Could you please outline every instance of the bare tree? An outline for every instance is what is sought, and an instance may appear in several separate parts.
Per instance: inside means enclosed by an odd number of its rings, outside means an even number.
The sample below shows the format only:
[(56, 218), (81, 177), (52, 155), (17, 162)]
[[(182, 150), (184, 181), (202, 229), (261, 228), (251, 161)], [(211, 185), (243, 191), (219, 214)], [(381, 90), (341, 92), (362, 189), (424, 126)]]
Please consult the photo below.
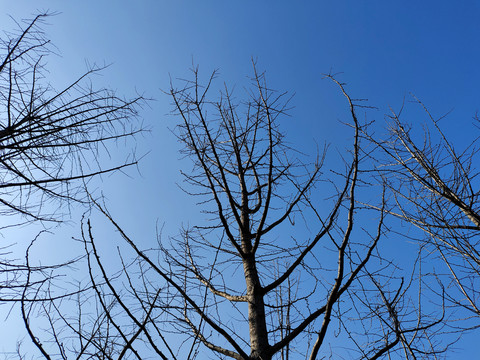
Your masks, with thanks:
[[(357, 121), (356, 107), (341, 83), (330, 77), (346, 97), (351, 117), (352, 147), (344, 158), (344, 168), (326, 179), (322, 179), (323, 153), (311, 167), (301, 161), (302, 156), (288, 144), (279, 128), (279, 119), (287, 113), (289, 97), (268, 88), (264, 75), (255, 71), (248, 101), (236, 102), (233, 93), (225, 88), (217, 100), (209, 101), (209, 93), (214, 86), (215, 72), (203, 87), (194, 68), (194, 79), (178, 90), (172, 86), (170, 93), (181, 121), (176, 132), (185, 155), (192, 160), (193, 169), (182, 171), (186, 181), (183, 190), (197, 198), (206, 218), (204, 224), (187, 227), (167, 245), (159, 239), (158, 245), (142, 249), (114, 219), (103, 204), (93, 201), (125, 242), (119, 245), (120, 272), (112, 273), (104, 262), (89, 220), (84, 221), (81, 240), (85, 245), (88, 283), (77, 297), (78, 312), (62, 309), (62, 302), (48, 291), (47, 302), (28, 302), (27, 324), (32, 341), (46, 358), (124, 358), (201, 359), (208, 358), (254, 360), (285, 359), (319, 359), (328, 355), (362, 359), (399, 358), (437, 358), (440, 349), (431, 334), (441, 323), (442, 317), (424, 313), (422, 294), (416, 284), (422, 272), (414, 272), (410, 279), (398, 276), (392, 263), (381, 257), (378, 244), (385, 235), (384, 213), (361, 205), (359, 191), (364, 189), (361, 149), (361, 124)], [(50, 325), (49, 333), (36, 331), (33, 322), (44, 316)], [(331, 190), (326, 201), (320, 183)], [(41, 290), (24, 296), (38, 297)]]
[(24, 214), (27, 219), (56, 220), (52, 208), (47, 206), (51, 199), (84, 201), (83, 184), (91, 177), (116, 170), (136, 163), (134, 156), (124, 162), (111, 166), (102, 165), (100, 154), (108, 155), (108, 143), (129, 137), (139, 131), (138, 123), (131, 121), (136, 118), (138, 105), (142, 102), (141, 96), (130, 100), (121, 99), (108, 89), (93, 89), (90, 78), (103, 69), (94, 66), (61, 90), (55, 90), (48, 81), (45, 66), (47, 56), (53, 53), (54, 49), (41, 29), (48, 14), (40, 14), (23, 26), (17, 23), (18, 30), (4, 34), (0, 42), (0, 171), (1, 175), (0, 190), (0, 202), (2, 206), (2, 214)]
[(426, 236), (425, 241), (427, 248), (436, 250), (435, 252), (446, 266), (450, 275), (446, 284), (447, 297), (455, 309), (464, 308), (476, 319), (473, 326), (479, 326), (480, 306), (480, 212), (478, 167), (478, 137), (470, 144), (455, 144), (441, 128), (440, 119), (435, 119), (421, 102), (415, 98), (427, 116), (428, 122), (424, 127), (423, 137), (416, 135), (414, 128), (394, 112), (391, 117), (390, 128), (390, 138), (386, 141), (377, 143), (387, 156), (381, 171), (385, 183), (393, 195), (393, 206), (390, 213), (422, 230)]
[[(123, 99), (106, 89), (94, 89), (92, 79), (102, 68), (93, 66), (60, 90), (55, 90), (48, 80), (47, 57), (55, 54), (55, 49), (42, 31), (49, 14), (40, 14), (33, 19), (21, 23), (15, 22), (17, 29), (10, 32), (3, 32), (0, 39), (0, 213), (5, 220), (6, 215), (20, 215), (12, 218), (12, 225), (38, 220), (58, 222), (62, 220), (62, 209), (71, 202), (87, 202), (88, 198), (84, 188), (91, 178), (136, 164), (137, 160), (133, 153), (114, 163), (109, 158), (116, 141), (126, 141), (141, 130), (137, 117), (137, 110), (143, 101), (141, 96), (128, 100)], [(61, 297), (50, 296), (44, 292), (52, 281), (82, 257), (56, 265), (30, 264), (28, 260), (23, 261), (11, 253), (6, 243), (2, 242), (0, 258), (0, 302), (5, 308), (14, 303), (20, 304), (26, 325), (32, 320), (29, 316), (34, 305), (46, 306), (48, 301), (61, 300), (65, 295), (72, 296), (85, 289), (77, 289), (63, 293)], [(2, 225), (2, 231), (7, 225), (6, 220)]]

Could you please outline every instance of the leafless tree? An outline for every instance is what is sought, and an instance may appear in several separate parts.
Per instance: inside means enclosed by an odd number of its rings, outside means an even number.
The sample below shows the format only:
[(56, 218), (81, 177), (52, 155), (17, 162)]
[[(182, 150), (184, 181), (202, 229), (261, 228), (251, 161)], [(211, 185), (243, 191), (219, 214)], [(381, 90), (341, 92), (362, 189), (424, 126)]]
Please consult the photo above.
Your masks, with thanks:
[[(48, 14), (40, 14), (33, 19), (19, 23), (11, 19), (17, 28), (10, 32), (3, 31), (0, 42), (0, 213), (3, 219), (8, 215), (20, 215), (11, 221), (12, 225), (33, 221), (61, 221), (64, 205), (88, 200), (84, 188), (91, 178), (136, 164), (137, 160), (133, 153), (120, 160), (110, 159), (116, 141), (127, 141), (142, 129), (137, 117), (137, 110), (143, 101), (141, 95), (129, 100), (122, 99), (107, 89), (94, 89), (92, 79), (102, 68), (93, 66), (60, 90), (55, 90), (48, 79), (49, 75), (47, 63), (48, 57), (55, 54), (55, 49), (43, 31)], [(63, 269), (72, 266), (78, 259), (58, 265), (31, 265), (11, 253), (6, 241), (2, 241), (0, 258), (0, 303), (7, 307), (14, 303), (20, 304), (25, 321), (30, 321), (27, 308), (40, 303), (45, 307), (48, 301), (60, 299), (43, 292)], [(8, 222), (3, 221), (1, 229), (3, 236)], [(82, 289), (65, 293), (71, 297)]]
[(90, 79), (103, 68), (92, 67), (61, 90), (56, 90), (50, 85), (45, 67), (48, 56), (54, 53), (54, 49), (42, 30), (47, 14), (41, 14), (24, 24), (17, 23), (17, 31), (5, 32), (0, 42), (0, 194), (1, 214), (23, 214), (27, 220), (57, 220), (50, 199), (82, 201), (86, 198), (82, 190), (84, 183), (94, 176), (120, 169), (137, 162), (133, 156), (124, 162), (111, 166), (102, 165), (100, 155), (108, 155), (108, 143), (129, 137), (139, 131), (138, 122), (134, 122), (141, 96), (130, 100), (121, 99), (108, 89), (93, 89)]
[[(441, 129), (441, 119), (435, 119), (418, 99), (414, 98), (426, 115), (428, 120), (424, 125), (423, 137), (396, 113), (392, 114), (390, 124), (390, 139), (377, 143), (387, 157), (380, 171), (384, 181), (393, 195), (393, 206), (390, 213), (424, 231), (426, 246), (442, 259), (450, 274), (446, 283), (447, 297), (455, 309), (464, 308), (468, 310), (469, 315), (476, 319), (473, 326), (479, 326), (480, 306), (480, 185), (478, 175), (478, 137), (471, 143), (455, 144), (449, 136)], [(474, 123), (479, 123), (477, 118)]]
[[(379, 243), (385, 235), (384, 212), (376, 212), (358, 202), (365, 184), (361, 140), (362, 127), (357, 118), (356, 106), (339, 82), (329, 77), (346, 97), (351, 117), (352, 147), (344, 158), (344, 168), (325, 179), (322, 175), (324, 153), (311, 167), (302, 162), (302, 155), (289, 145), (279, 127), (279, 120), (288, 112), (288, 95), (270, 90), (263, 75), (255, 71), (247, 102), (237, 102), (231, 91), (225, 88), (217, 100), (209, 101), (216, 73), (202, 86), (195, 68), (194, 79), (179, 89), (172, 87), (169, 93), (181, 121), (176, 132), (185, 156), (192, 160), (193, 168), (182, 172), (185, 178), (184, 191), (198, 198), (206, 219), (203, 224), (187, 227), (167, 244), (159, 238), (158, 245), (142, 249), (114, 219), (102, 203), (93, 201), (124, 241), (119, 246), (120, 272), (111, 273), (102, 258), (90, 220), (84, 220), (81, 240), (84, 244), (89, 281), (77, 298), (78, 312), (62, 309), (61, 299), (53, 299), (49, 302), (28, 302), (27, 324), (32, 341), (46, 358), (124, 358), (201, 359), (208, 358), (253, 360), (286, 359), (317, 359), (336, 356), (363, 359), (398, 358), (437, 358), (440, 349), (431, 334), (441, 323), (443, 317), (424, 313), (422, 293), (415, 284), (422, 274), (415, 271), (410, 278), (396, 275), (394, 266), (380, 255)], [(48, 320), (49, 333), (36, 331), (32, 322), (42, 316)], [(330, 187), (330, 195), (319, 194)], [(29, 298), (35, 298), (41, 292), (35, 291)], [(416, 304), (411, 298), (412, 290), (416, 297)]]

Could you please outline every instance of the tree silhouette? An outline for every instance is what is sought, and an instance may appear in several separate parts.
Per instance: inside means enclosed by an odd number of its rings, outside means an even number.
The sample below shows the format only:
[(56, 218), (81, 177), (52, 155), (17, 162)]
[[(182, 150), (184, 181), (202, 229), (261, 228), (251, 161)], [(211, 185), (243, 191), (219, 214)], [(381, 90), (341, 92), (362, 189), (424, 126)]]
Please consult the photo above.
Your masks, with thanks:
[[(390, 213), (422, 230), (425, 236), (422, 240), (429, 251), (433, 251), (445, 265), (450, 275), (447, 279), (439, 273), (439, 278), (445, 282), (446, 297), (454, 309), (467, 308), (467, 316), (476, 318), (473, 326), (477, 327), (480, 314), (479, 292), (480, 270), (480, 212), (478, 172), (476, 165), (478, 161), (478, 137), (470, 144), (455, 144), (441, 128), (440, 120), (433, 117), (419, 99), (413, 98), (424, 111), (428, 120), (424, 127), (423, 139), (416, 137), (412, 126), (402, 119), (399, 114), (393, 113), (390, 122), (390, 138), (384, 141), (375, 141), (386, 156), (381, 171), (383, 180), (393, 196)], [(476, 117), (475, 124), (480, 123)]]
[(92, 67), (62, 90), (56, 90), (48, 83), (48, 74), (45, 68), (47, 56), (52, 54), (54, 49), (41, 28), (49, 14), (39, 14), (24, 27), (17, 23), (18, 30), (5, 35), (1, 42), (0, 75), (0, 199), (3, 214), (22, 214), (29, 220), (57, 220), (53, 210), (46, 205), (53, 203), (49, 200), (86, 201), (83, 185), (89, 178), (136, 164), (134, 156), (124, 162), (111, 166), (104, 166), (101, 161), (102, 155), (108, 155), (109, 143), (132, 136), (140, 130), (137, 123), (133, 121), (137, 115), (137, 109), (142, 101), (141, 96), (130, 100), (121, 99), (108, 89), (93, 89), (90, 79), (103, 68)]
[[(384, 258), (378, 245), (385, 235), (384, 219), (385, 211), (378, 212), (359, 201), (366, 184), (362, 178), (370, 165), (361, 154), (368, 149), (360, 136), (363, 128), (357, 118), (355, 104), (345, 91), (343, 84), (328, 76), (344, 95), (350, 110), (352, 144), (344, 159), (344, 169), (323, 179), (323, 152), (313, 165), (306, 164), (299, 153), (288, 143), (280, 129), (280, 120), (288, 111), (288, 95), (270, 90), (263, 75), (255, 70), (247, 100), (237, 101), (227, 87), (216, 100), (209, 100), (216, 73), (202, 87), (197, 69), (193, 69), (193, 81), (186, 81), (180, 89), (172, 87), (169, 93), (180, 121), (176, 132), (185, 156), (192, 160), (192, 170), (183, 169), (185, 192), (197, 198), (206, 219), (203, 223), (186, 228), (168, 244), (159, 240), (158, 247), (141, 248), (99, 201), (91, 199), (124, 241), (119, 253), (122, 270), (113, 274), (102, 258), (90, 218), (83, 222), (81, 239), (84, 243), (89, 281), (73, 299), (79, 311), (61, 308), (66, 298), (28, 303), (25, 312), (30, 319), (47, 318), (50, 335), (36, 331), (31, 323), (27, 324), (31, 339), (46, 357), (148, 358), (177, 359), (229, 358), (246, 360), (291, 359), (315, 359), (334, 355), (362, 359), (375, 359), (396, 357), (425, 358), (437, 356), (441, 350), (432, 333), (442, 327), (442, 314), (423, 313), (421, 289), (416, 288), (415, 281), (423, 275), (417, 272), (409, 278), (397, 274), (391, 261)], [(322, 184), (332, 192), (327, 200), (318, 195)], [(31, 291), (30, 299), (39, 297), (40, 291)], [(380, 192), (380, 203), (385, 203)]]
[[(137, 118), (137, 110), (144, 100), (140, 96), (130, 100), (123, 99), (106, 89), (94, 89), (90, 79), (103, 68), (92, 67), (61, 90), (55, 90), (48, 80), (47, 59), (55, 50), (42, 29), (49, 14), (44, 13), (25, 23), (16, 23), (17, 29), (2, 34), (0, 41), (0, 213), (4, 217), (14, 215), (11, 226), (2, 221), (2, 231), (7, 227), (35, 221), (58, 222), (62, 220), (64, 206), (72, 202), (88, 202), (85, 187), (91, 178), (122, 169), (138, 163), (133, 153), (117, 163), (110, 161), (109, 156), (116, 141), (126, 140), (142, 130)], [(0, 258), (0, 303), (7, 307), (14, 303), (19, 303), (28, 330), (30, 307), (37, 300), (46, 306), (47, 302), (62, 298), (46, 295), (42, 292), (57, 273), (74, 264), (75, 260), (51, 266), (39, 264), (31, 265), (27, 256), (25, 261), (19, 260), (17, 254), (12, 254), (6, 243), (2, 242)], [(79, 292), (74, 290), (66, 295)], [(32, 245), (26, 250), (28, 255)]]

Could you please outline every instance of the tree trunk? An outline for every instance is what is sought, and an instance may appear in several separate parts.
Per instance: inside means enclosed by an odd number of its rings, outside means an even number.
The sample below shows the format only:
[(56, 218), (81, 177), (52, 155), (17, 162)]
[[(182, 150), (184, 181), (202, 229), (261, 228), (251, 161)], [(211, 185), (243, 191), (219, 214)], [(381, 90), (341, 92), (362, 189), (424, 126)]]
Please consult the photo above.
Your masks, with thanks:
[(270, 346), (268, 342), (268, 335), (265, 316), (265, 307), (262, 289), (258, 274), (254, 255), (250, 255), (243, 261), (246, 284), (248, 301), (248, 315), (251, 352), (250, 356), (252, 360), (270, 360), (269, 350)]

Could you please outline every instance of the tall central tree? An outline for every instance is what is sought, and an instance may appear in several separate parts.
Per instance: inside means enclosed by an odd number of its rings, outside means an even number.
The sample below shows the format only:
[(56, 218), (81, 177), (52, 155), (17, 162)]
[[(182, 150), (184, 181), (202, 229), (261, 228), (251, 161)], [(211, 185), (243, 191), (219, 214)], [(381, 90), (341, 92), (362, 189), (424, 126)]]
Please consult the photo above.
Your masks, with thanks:
[[(91, 353), (112, 358), (157, 356), (163, 359), (230, 358), (241, 360), (299, 359), (319, 359), (326, 355), (345, 352), (350, 358), (377, 359), (403, 353), (407, 359), (433, 356), (438, 350), (429, 333), (439, 320), (423, 315), (421, 306), (415, 307), (410, 298), (412, 290), (419, 301), (423, 297), (412, 288), (412, 281), (396, 278), (389, 262), (381, 257), (378, 245), (385, 233), (384, 214), (361, 204), (358, 192), (362, 187), (362, 161), (361, 126), (357, 118), (354, 104), (341, 83), (330, 77), (346, 97), (350, 112), (353, 143), (349, 155), (344, 157), (344, 171), (330, 176), (326, 182), (334, 189), (327, 201), (320, 195), (324, 154), (310, 167), (300, 160), (301, 155), (287, 143), (278, 122), (288, 111), (288, 94), (274, 92), (267, 86), (264, 75), (255, 71), (248, 101), (238, 103), (230, 90), (224, 89), (217, 101), (208, 100), (214, 85), (215, 72), (203, 87), (194, 69), (194, 78), (179, 89), (172, 87), (170, 92), (180, 123), (176, 132), (184, 153), (193, 162), (192, 170), (182, 170), (186, 183), (183, 187), (188, 194), (196, 197), (205, 215), (205, 222), (185, 228), (168, 246), (161, 243), (158, 250), (142, 250), (101, 204), (97, 204), (136, 256), (135, 267), (123, 260), (123, 272), (112, 279), (104, 265), (89, 220), (83, 232), (93, 295), (78, 301), (82, 316), (69, 317), (59, 313), (58, 317), (79, 341), (73, 351), (76, 356)], [(101, 312), (89, 326), (84, 319), (87, 307), (95, 299)]]

